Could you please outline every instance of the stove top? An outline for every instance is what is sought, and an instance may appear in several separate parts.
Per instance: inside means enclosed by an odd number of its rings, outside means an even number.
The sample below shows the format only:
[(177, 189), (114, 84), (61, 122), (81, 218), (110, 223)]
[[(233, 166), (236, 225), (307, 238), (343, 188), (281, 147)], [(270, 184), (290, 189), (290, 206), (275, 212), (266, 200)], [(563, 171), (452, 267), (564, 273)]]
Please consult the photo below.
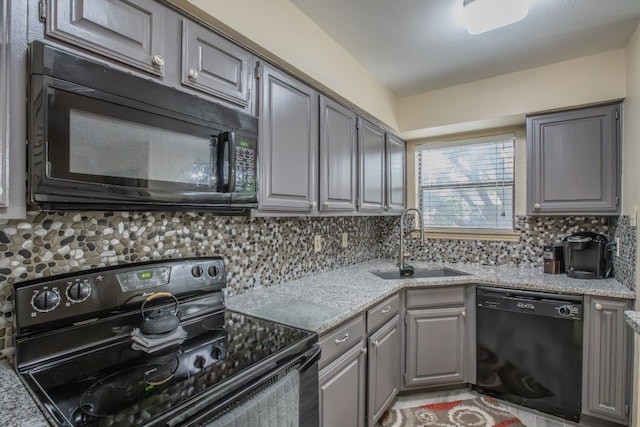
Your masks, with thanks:
[[(18, 322), (16, 346), (16, 363), (18, 372), (58, 423), (67, 426), (98, 426), (177, 425), (197, 415), (198, 408), (219, 406), (221, 412), (233, 405), (229, 397), (264, 377), (311, 347), (317, 340), (316, 333), (225, 310), (220, 283), (212, 286), (209, 281), (201, 281), (202, 287), (196, 287), (186, 275), (173, 276), (176, 271), (205, 275), (208, 263), (219, 269), (225, 267), (219, 259), (186, 260), (186, 265), (167, 261), (140, 266), (125, 266), (126, 277), (148, 277), (148, 272), (172, 271), (165, 284), (140, 288), (122, 287), (117, 278), (122, 276), (124, 268), (114, 268), (16, 285), (16, 295), (24, 298), (16, 306), (22, 307), (22, 319), (28, 318), (28, 322)], [(144, 315), (140, 310), (140, 301), (148, 290), (177, 296), (177, 314), (186, 337), (180, 342), (153, 352), (132, 349), (131, 332), (142, 323)], [(69, 295), (69, 288), (86, 280), (91, 284), (91, 296), (110, 294), (107, 302), (94, 300), (89, 305), (99, 310), (82, 310), (70, 303), (75, 291)], [(38, 294), (49, 291), (55, 292), (59, 300), (56, 305), (69, 309), (67, 317), (61, 312), (46, 318), (47, 312), (37, 311)], [(176, 306), (160, 303), (154, 309), (168, 309)], [(172, 286), (172, 277), (180, 277), (179, 286)], [(103, 276), (100, 288), (96, 282), (96, 276)], [(30, 310), (35, 316), (25, 316), (25, 310)], [(24, 303), (25, 295), (31, 307)], [(119, 292), (130, 295), (112, 295)]]

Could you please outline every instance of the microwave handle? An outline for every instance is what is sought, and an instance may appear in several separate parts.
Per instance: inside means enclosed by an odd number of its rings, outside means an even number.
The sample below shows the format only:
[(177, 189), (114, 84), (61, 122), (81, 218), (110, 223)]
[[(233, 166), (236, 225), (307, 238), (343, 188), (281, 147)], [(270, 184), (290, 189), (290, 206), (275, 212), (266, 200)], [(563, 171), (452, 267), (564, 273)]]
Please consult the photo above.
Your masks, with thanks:
[(226, 160), (228, 167), (227, 166), (228, 176), (226, 177), (220, 177), (223, 179), (220, 181), (228, 184), (228, 188), (227, 192), (231, 193), (235, 192), (235, 174), (236, 170), (235, 165), (235, 133), (232, 129), (231, 131), (223, 132), (218, 135), (218, 140), (221, 144), (221, 160), (223, 163), (220, 168), (221, 174), (223, 174), (225, 169), (223, 165)]

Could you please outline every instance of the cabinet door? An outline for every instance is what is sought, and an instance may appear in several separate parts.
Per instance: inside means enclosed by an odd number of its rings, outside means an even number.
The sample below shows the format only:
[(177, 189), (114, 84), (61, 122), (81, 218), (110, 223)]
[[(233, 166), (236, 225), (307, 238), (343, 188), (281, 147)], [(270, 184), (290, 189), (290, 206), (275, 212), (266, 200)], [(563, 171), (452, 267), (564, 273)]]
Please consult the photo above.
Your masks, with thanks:
[(401, 340), (399, 322), (399, 316), (397, 315), (368, 339), (368, 399), (367, 418), (369, 426), (374, 426), (377, 420), (390, 405), (399, 391), (401, 383), (401, 373), (400, 354)]
[(358, 141), (360, 157), (359, 192), (359, 212), (382, 212), (384, 203), (384, 187), (385, 133), (381, 128), (359, 117), (358, 137)]
[(321, 96), (320, 101), (320, 201), (320, 212), (352, 212), (356, 210), (357, 174), (356, 163), (357, 159), (356, 116), (354, 112), (328, 98)]
[(264, 64), (262, 68), (261, 85), (259, 167), (260, 171), (259, 192), (259, 208), (265, 210), (316, 212), (317, 188), (318, 115), (318, 94), (311, 88), (271, 66)]
[(594, 416), (616, 422), (628, 423), (628, 407), (629, 385), (628, 380), (631, 376), (629, 369), (630, 348), (628, 327), (624, 319), (624, 310), (629, 309), (629, 302), (604, 298), (586, 297), (585, 302), (584, 336), (585, 350), (583, 361), (583, 385), (582, 412)]
[(385, 211), (396, 213), (400, 213), (404, 210), (406, 205), (405, 198), (405, 186), (406, 175), (405, 171), (406, 157), (406, 153), (405, 142), (393, 135), (387, 133), (386, 144), (386, 181), (385, 190), (386, 194)]
[(8, 25), (9, 19), (9, 0), (0, 0), (0, 207), (7, 206), (8, 178), (8, 169), (9, 163), (8, 152), (9, 144), (8, 117), (9, 89), (9, 29)]
[(464, 307), (436, 309), (407, 310), (406, 345), (406, 362), (405, 385), (407, 387), (454, 384), (463, 382), (464, 352)]
[(165, 9), (158, 1), (150, 0), (49, 0), (46, 24), (46, 35), (53, 37), (100, 54), (110, 59), (115, 59), (131, 66), (156, 75), (164, 75), (164, 46), (162, 37), (165, 23)]
[(619, 211), (619, 116), (620, 104), (615, 104), (531, 117), (527, 118), (528, 200), (528, 210), (530, 214), (613, 214)]
[(365, 409), (365, 377), (366, 349), (360, 344), (325, 368), (319, 374), (320, 424), (325, 427), (343, 426), (364, 427)]
[(252, 57), (248, 51), (205, 28), (183, 18), (182, 51), (182, 71), (181, 80), (184, 85), (233, 103), (243, 108), (248, 108), (250, 97), (250, 80)]

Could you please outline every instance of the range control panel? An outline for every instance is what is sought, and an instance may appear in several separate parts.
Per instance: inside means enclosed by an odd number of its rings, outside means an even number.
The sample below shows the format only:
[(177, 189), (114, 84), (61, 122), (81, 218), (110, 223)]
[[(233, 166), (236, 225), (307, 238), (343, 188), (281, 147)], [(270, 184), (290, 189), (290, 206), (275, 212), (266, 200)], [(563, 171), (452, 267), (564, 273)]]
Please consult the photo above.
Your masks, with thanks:
[(128, 306), (140, 305), (147, 296), (157, 292), (167, 292), (177, 296), (197, 292), (211, 292), (223, 289), (226, 285), (226, 273), (223, 259), (219, 257), (204, 257), (176, 260), (165, 260), (96, 269), (18, 283), (14, 285), (15, 304), (18, 328), (40, 325), (52, 321), (60, 322), (65, 319), (90, 318), (92, 314), (122, 309)]

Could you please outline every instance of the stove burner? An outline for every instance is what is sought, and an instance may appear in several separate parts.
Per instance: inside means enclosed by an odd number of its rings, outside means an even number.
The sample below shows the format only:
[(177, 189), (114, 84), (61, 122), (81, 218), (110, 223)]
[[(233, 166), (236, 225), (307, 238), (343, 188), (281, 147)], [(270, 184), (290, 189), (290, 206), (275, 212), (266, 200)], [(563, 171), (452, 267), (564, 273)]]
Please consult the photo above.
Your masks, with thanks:
[(177, 356), (172, 356), (172, 360), (159, 360), (154, 363), (133, 367), (116, 372), (96, 382), (85, 391), (80, 400), (80, 409), (84, 414), (94, 417), (107, 417), (133, 405), (155, 388), (170, 384), (179, 366), (179, 360)]

